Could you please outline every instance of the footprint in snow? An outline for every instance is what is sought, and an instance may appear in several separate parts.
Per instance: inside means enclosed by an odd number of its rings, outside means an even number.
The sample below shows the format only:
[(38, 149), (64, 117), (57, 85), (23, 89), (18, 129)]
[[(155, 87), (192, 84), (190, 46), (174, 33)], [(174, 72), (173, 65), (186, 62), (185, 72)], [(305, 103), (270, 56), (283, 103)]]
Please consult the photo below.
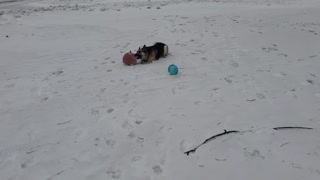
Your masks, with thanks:
[(265, 157), (259, 153), (261, 152), (257, 150), (252, 151), (254, 152), (245, 152), (245, 155), (250, 158), (265, 159)]
[(140, 156), (136, 156), (132, 158), (131, 161), (131, 162), (135, 162), (139, 161), (144, 157)]
[(144, 142), (144, 138), (140, 137), (139, 136), (136, 140), (139, 144), (143, 144)]
[(288, 55), (284, 53), (278, 53), (279, 57), (280, 56), (288, 57)]
[(205, 61), (209, 60), (205, 57), (202, 57), (201, 60)]
[(277, 77), (282, 77), (286, 76), (286, 73), (280, 72), (282, 73), (276, 73), (272, 74), (272, 76)]
[(103, 93), (105, 93), (107, 88), (100, 88), (100, 92)]
[(106, 171), (107, 175), (112, 178), (115, 179), (120, 179), (122, 174), (122, 171), (118, 169), (116, 170), (110, 170)]
[(232, 83), (232, 79), (231, 79), (228, 77), (224, 78), (225, 81), (230, 84)]
[(134, 122), (138, 125), (142, 124), (144, 122), (141, 120), (137, 120)]
[(100, 112), (98, 109), (92, 108), (91, 109), (90, 113), (93, 115), (98, 115)]
[(154, 173), (155, 174), (159, 175), (160, 174), (163, 172), (162, 168), (159, 166), (157, 165), (152, 168)]
[(236, 61), (231, 61), (231, 65), (235, 68), (238, 68), (239, 67), (239, 63), (235, 62)]
[(24, 162), (20, 165), (22, 167), (20, 168), (24, 168), (23, 169), (28, 167), (28, 166), (32, 161), (32, 159), (28, 160)]
[(42, 98), (41, 101), (42, 102), (44, 102), (48, 100), (48, 97), (44, 97), (46, 98)]
[(312, 73), (310, 73), (310, 76), (316, 77), (318, 76)]
[(57, 70), (57, 71), (51, 73), (54, 75), (59, 76), (63, 74), (65, 72), (61, 70)]
[(15, 87), (15, 84), (11, 84), (4, 86), (7, 88), (11, 88)]
[(316, 55), (311, 55), (313, 56), (309, 56), (309, 58), (316, 58), (318, 56)]
[(307, 79), (307, 82), (313, 85), (314, 83), (314, 81), (309, 79)]
[(257, 97), (260, 99), (266, 99), (265, 95), (261, 93), (257, 93)]
[(104, 138), (105, 142), (108, 146), (113, 147), (115, 145), (116, 141), (112, 139), (110, 139)]
[(109, 108), (107, 111), (107, 113), (110, 113), (114, 111), (114, 109), (113, 108)]
[(129, 138), (133, 138), (132, 139), (136, 137), (135, 132), (130, 132), (128, 135)]
[(270, 52), (278, 51), (277, 45), (273, 44), (272, 46), (268, 47), (262, 47), (262, 51), (265, 52), (269, 53)]
[(98, 137), (96, 138), (95, 139), (95, 146), (98, 146), (100, 138)]

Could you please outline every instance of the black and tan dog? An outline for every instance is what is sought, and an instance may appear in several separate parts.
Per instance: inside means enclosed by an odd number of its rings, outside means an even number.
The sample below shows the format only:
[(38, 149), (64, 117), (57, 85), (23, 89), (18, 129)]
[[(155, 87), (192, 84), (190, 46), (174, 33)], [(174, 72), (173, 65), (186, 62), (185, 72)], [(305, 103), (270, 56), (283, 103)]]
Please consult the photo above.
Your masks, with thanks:
[(152, 63), (152, 61), (157, 60), (161, 57), (167, 57), (167, 56), (169, 52), (168, 47), (166, 44), (159, 42), (158, 42), (151, 46), (147, 47), (145, 44), (143, 47), (139, 47), (139, 48), (135, 56), (137, 59), (141, 59), (141, 64), (150, 63)]

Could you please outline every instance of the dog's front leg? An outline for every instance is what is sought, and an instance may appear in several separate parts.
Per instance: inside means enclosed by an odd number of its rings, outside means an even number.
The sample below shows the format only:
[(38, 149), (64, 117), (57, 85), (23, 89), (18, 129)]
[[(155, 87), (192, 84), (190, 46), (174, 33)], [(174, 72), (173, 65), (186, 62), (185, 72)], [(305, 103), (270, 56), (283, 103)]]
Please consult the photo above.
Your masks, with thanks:
[(148, 61), (141, 60), (139, 64), (148, 64)]

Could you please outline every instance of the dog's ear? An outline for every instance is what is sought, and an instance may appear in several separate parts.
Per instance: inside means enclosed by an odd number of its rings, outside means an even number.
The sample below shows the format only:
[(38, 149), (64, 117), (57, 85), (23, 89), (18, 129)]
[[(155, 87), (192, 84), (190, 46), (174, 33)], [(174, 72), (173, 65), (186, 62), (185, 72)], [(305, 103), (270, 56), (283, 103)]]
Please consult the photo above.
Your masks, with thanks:
[(146, 48), (146, 45), (144, 45), (143, 48)]
[(138, 50), (142, 50), (140, 48), (140, 46)]

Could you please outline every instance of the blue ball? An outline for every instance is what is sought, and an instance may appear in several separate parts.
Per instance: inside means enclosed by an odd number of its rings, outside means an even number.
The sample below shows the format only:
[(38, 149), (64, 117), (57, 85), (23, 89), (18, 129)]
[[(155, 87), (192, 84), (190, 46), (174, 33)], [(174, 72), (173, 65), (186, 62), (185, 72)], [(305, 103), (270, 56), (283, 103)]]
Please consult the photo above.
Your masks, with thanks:
[(168, 71), (170, 75), (177, 75), (178, 73), (178, 67), (176, 65), (172, 64), (168, 67)]

